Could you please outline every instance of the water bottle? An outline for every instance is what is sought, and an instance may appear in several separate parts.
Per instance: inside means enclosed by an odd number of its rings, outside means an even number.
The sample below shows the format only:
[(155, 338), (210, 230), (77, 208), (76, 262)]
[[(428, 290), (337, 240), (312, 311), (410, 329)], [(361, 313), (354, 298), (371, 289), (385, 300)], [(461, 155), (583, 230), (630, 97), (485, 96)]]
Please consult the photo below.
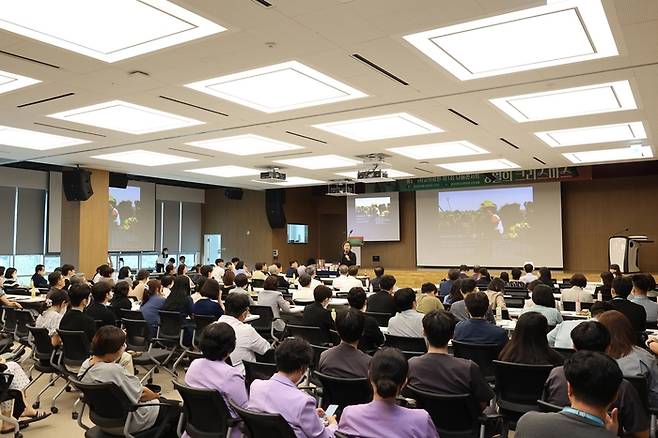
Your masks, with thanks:
[(576, 302), (575, 307), (576, 312), (579, 313), (581, 310), (581, 304), (580, 297), (579, 294), (576, 298)]
[(495, 310), (496, 312), (496, 314), (495, 319), (498, 321), (502, 320), (502, 307), (499, 305), (497, 305)]
[(600, 292), (598, 292), (597, 295), (597, 301), (603, 301), (602, 293)]
[(30, 288), (31, 298), (34, 299), (35, 299), (38, 291), (35, 286), (34, 283), (34, 281), (31, 281), (30, 284)]
[(331, 313), (331, 317), (335, 322), (336, 318), (336, 312), (335, 308), (332, 308)]

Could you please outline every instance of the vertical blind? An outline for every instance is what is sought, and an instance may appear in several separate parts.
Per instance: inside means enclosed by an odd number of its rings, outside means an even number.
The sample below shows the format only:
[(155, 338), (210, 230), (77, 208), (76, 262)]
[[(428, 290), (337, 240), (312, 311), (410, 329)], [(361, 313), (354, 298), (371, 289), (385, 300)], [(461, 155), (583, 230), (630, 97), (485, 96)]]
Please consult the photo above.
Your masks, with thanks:
[(45, 209), (46, 193), (44, 190), (36, 189), (18, 188), (18, 198), (16, 240), (16, 255), (44, 254), (44, 245)]
[(16, 191), (15, 187), (0, 187), (0, 254), (5, 255), (13, 253), (14, 225), (15, 199)]
[(197, 203), (183, 202), (182, 207), (181, 245), (181, 251), (190, 252), (200, 252), (202, 228), (201, 209), (201, 204)]
[(164, 209), (162, 221), (163, 241), (163, 247), (168, 248), (170, 252), (177, 252), (180, 250), (179, 245), (180, 215), (180, 207), (181, 203), (177, 201), (163, 201)]

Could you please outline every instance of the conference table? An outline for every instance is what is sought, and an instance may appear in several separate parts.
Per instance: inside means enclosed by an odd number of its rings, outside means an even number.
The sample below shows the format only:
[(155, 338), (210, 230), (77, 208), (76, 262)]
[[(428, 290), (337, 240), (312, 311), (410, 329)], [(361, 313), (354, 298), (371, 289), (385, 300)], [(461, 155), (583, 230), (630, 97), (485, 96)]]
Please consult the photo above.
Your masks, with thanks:
[(39, 311), (41, 310), (44, 304), (46, 299), (46, 295), (42, 294), (38, 295), (34, 298), (29, 295), (6, 294), (6, 296), (10, 301), (14, 301), (20, 304), (24, 308), (29, 309), (33, 309)]

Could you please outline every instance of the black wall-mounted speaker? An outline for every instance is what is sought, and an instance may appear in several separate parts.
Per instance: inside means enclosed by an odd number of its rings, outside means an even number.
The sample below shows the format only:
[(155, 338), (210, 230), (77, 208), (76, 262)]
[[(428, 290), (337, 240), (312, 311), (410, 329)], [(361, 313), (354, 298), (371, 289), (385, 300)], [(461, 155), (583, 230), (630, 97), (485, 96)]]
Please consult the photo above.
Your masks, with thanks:
[(76, 169), (63, 171), (63, 187), (65, 196), (68, 201), (86, 201), (93, 195), (93, 191), (91, 183), (91, 172), (84, 169), (76, 168)]
[(283, 228), (286, 224), (285, 214), (283, 205), (285, 202), (285, 193), (283, 189), (271, 189), (266, 191), (266, 212), (269, 224), (270, 224), (271, 228)]
[(123, 173), (119, 173), (109, 172), (109, 185), (110, 187), (126, 189), (127, 188), (128, 182), (128, 175)]
[(242, 200), (243, 196), (243, 190), (239, 188), (225, 188), (224, 193), (226, 198), (233, 200)]

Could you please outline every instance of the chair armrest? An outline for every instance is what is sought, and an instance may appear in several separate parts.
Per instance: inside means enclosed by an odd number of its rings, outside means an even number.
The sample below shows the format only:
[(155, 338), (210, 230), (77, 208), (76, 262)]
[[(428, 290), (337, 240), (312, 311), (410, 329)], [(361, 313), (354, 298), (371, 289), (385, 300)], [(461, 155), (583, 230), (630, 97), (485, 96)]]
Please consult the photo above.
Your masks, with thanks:
[(150, 402), (149, 402), (141, 404), (136, 404), (132, 405), (129, 407), (129, 411), (133, 412), (142, 407), (149, 407), (172, 406), (181, 406), (181, 403), (177, 401), (173, 400), (160, 400), (154, 403)]

